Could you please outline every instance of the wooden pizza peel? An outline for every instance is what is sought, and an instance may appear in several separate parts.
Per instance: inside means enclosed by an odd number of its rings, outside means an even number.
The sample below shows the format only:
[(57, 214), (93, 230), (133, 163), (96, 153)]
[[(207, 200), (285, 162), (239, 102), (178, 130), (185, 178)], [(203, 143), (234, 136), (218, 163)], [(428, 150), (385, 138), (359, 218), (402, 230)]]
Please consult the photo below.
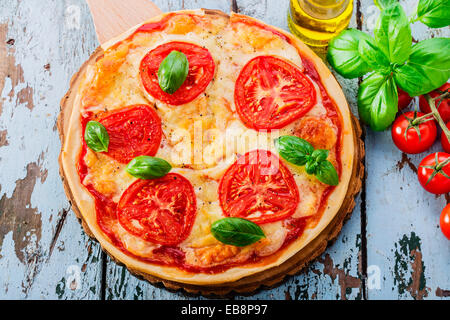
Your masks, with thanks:
[[(363, 160), (365, 155), (364, 144), (361, 138), (362, 131), (358, 120), (352, 115), (355, 149), (354, 167), (345, 199), (337, 214), (324, 230), (313, 240), (295, 255), (280, 265), (264, 271), (233, 282), (206, 286), (201, 286), (175, 282), (162, 279), (128, 268), (130, 272), (139, 278), (144, 279), (154, 284), (163, 284), (166, 288), (175, 290), (182, 289), (190, 293), (199, 293), (205, 295), (217, 295), (222, 296), (230, 293), (251, 294), (260, 287), (272, 287), (279, 284), (286, 276), (298, 274), (304, 267), (323, 253), (328, 245), (336, 239), (344, 223), (350, 216), (355, 205), (355, 198), (361, 189), (364, 172)], [(87, 0), (93, 19), (98, 40), (102, 44), (119, 35), (138, 24), (162, 13), (160, 9), (153, 3), (147, 0), (133, 0), (133, 5), (129, 5), (128, 1), (118, 0)], [(63, 144), (76, 92), (81, 76), (86, 66), (94, 61), (104, 53), (100, 46), (72, 78), (69, 90), (61, 101), (61, 111), (58, 121), (58, 129)], [(78, 209), (64, 175), (60, 156), (60, 172), (66, 194), (72, 204), (72, 208), (87, 234), (92, 238), (93, 235)], [(224, 15), (221, 11), (209, 10), (204, 11)], [(122, 265), (122, 263), (110, 255), (113, 260)]]

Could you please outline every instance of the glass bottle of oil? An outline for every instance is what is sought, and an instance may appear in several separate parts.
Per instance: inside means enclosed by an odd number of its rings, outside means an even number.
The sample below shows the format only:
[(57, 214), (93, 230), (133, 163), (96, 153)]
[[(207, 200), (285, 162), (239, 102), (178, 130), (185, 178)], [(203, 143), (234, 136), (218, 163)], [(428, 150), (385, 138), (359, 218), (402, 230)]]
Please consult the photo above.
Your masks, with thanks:
[(351, 19), (353, 8), (353, 0), (290, 0), (290, 6), (288, 14), (288, 24), (292, 33), (298, 37), (305, 43), (313, 47), (326, 47), (329, 41), (347, 27)]

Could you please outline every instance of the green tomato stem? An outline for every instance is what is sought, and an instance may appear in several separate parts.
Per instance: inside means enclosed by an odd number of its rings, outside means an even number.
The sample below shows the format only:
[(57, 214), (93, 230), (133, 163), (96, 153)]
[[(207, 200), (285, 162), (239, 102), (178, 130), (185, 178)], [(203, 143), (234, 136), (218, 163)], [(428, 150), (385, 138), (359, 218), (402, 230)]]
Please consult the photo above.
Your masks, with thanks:
[(421, 124), (430, 120), (433, 120), (434, 118), (434, 113), (432, 112), (429, 113), (419, 117), (414, 118), (411, 122), (411, 126), (412, 124), (413, 126)]
[(446, 160), (442, 162), (437, 164), (436, 166), (436, 170), (439, 171), (443, 169), (446, 165), (450, 163), (450, 158), (446, 159)]
[[(437, 121), (439, 125), (442, 129), (445, 135), (450, 142), (450, 131), (442, 119), (437, 108), (436, 109), (435, 100), (429, 94), (425, 94), (425, 97), (429, 105), (434, 117)], [(444, 93), (444, 94), (440, 96), (447, 97), (445, 96), (449, 93)]]

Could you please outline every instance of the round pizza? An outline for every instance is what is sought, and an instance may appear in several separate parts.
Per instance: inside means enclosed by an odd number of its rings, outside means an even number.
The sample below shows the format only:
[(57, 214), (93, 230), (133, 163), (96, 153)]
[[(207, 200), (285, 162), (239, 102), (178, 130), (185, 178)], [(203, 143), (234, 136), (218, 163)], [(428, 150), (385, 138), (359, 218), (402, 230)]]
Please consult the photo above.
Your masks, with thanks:
[(323, 62), (304, 44), (286, 32), (244, 15), (202, 9), (167, 13), (139, 25), (100, 47), (73, 78), (69, 92), (63, 100), (59, 127), (63, 143), (60, 162), (66, 192), (86, 230), (114, 260), (126, 265), (131, 271), (153, 282), (162, 280), (168, 287), (199, 288), (221, 288), (222, 292), (240, 287), (241, 291), (275, 283), (288, 274), (293, 274), (324, 250), (328, 241), (334, 238), (354, 205), (353, 199), (360, 187), (362, 153), (358, 130), (339, 85)]

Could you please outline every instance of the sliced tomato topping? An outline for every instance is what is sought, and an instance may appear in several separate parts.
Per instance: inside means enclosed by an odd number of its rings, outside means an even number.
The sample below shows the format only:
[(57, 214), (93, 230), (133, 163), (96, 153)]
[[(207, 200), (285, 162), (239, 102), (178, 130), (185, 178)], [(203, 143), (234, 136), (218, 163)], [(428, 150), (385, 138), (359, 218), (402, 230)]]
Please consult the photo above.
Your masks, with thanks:
[(238, 114), (246, 126), (255, 129), (275, 129), (283, 127), (307, 113), (313, 107), (316, 102), (316, 93), (313, 84), (303, 73), (299, 68), (290, 62), (271, 56), (258, 56), (247, 63), (241, 71), (236, 82), (235, 87), (234, 99)]
[(261, 150), (256, 150), (248, 153), (238, 159), (225, 173), (220, 182), (219, 189), (219, 196), (220, 204), (225, 215), (231, 217), (240, 217), (245, 218), (254, 222), (260, 224), (282, 220), (293, 215), (299, 202), (299, 195), (297, 186), (292, 175), (287, 167), (282, 163), (278, 157), (269, 151)]
[(185, 178), (179, 174), (171, 173), (161, 178), (149, 180), (138, 180), (131, 185), (123, 194), (118, 204), (118, 218), (121, 225), (129, 232), (145, 240), (164, 245), (177, 245), (188, 237), (195, 219), (196, 213), (196, 197), (191, 183)]
[(143, 155), (154, 156), (157, 152), (160, 145), (162, 135), (161, 120), (153, 108), (147, 105), (132, 105), (111, 113), (105, 117), (99, 120), (105, 127), (108, 133), (110, 140), (107, 155), (122, 163), (127, 163), (137, 156)]
[[(208, 50), (192, 43), (180, 42), (170, 42), (159, 46), (147, 53), (141, 62), (140, 69), (140, 74), (144, 88), (150, 95), (159, 100), (168, 104), (175, 105), (180, 105), (185, 104), (193, 100), (202, 93), (203, 93), (213, 77), (215, 68), (214, 60)], [(160, 64), (174, 49), (185, 54), (189, 63), (189, 71), (186, 79), (182, 86), (172, 94), (166, 93), (160, 88), (157, 75)]]

